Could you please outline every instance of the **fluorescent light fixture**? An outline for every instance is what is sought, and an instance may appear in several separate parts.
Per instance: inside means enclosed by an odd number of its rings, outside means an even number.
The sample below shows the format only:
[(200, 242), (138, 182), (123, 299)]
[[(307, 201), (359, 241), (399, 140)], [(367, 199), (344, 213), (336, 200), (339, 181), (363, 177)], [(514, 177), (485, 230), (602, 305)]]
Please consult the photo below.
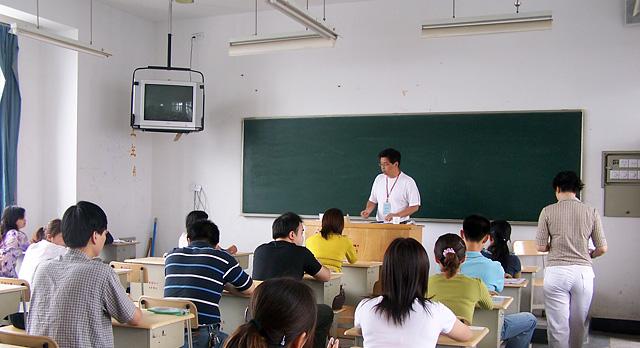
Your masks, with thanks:
[(286, 0), (267, 0), (270, 5), (286, 15), (324, 38), (336, 40), (338, 36), (335, 32), (324, 24), (314, 18), (309, 14), (295, 5)]
[(276, 36), (265, 36), (261, 37), (255, 36), (242, 39), (232, 40), (229, 43), (229, 56), (237, 56), (257, 54), (279, 51), (288, 50), (310, 48), (331, 47), (335, 47), (335, 39), (326, 38), (316, 33), (303, 32)]
[(452, 36), (471, 35), (527, 31), (551, 29), (553, 20), (551, 11), (543, 11), (545, 12), (526, 13), (503, 15), (446, 19), (430, 21), (422, 25), (422, 37), (427, 38), (435, 38)]
[(17, 23), (12, 23), (10, 33), (16, 35), (30, 38), (80, 52), (106, 58), (113, 55), (101, 49), (99, 50), (90, 46), (79, 41), (60, 36), (35, 27), (36, 26)]

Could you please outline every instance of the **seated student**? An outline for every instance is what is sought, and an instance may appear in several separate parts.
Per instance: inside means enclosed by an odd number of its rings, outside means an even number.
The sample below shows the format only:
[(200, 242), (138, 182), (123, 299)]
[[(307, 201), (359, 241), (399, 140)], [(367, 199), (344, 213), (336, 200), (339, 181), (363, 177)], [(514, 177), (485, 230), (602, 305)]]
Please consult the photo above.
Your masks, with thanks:
[[(288, 278), (275, 278), (265, 281), (257, 287), (250, 301), (250, 321), (237, 328), (228, 340), (225, 348), (262, 348), (275, 347), (292, 348), (313, 347), (313, 335), (316, 318), (316, 300), (311, 288), (299, 280)], [(339, 340), (331, 339), (326, 348), (339, 348)]]
[(504, 289), (504, 271), (499, 261), (493, 261), (482, 255), (481, 250), (489, 238), (490, 222), (485, 217), (478, 215), (472, 215), (465, 218), (463, 222), (463, 228), (460, 233), (461, 237), (465, 240), (467, 252), (466, 253), (466, 260), (461, 267), (461, 273), (470, 277), (479, 278), (484, 282), (490, 292), (499, 293)]
[(69, 249), (62, 257), (42, 262), (37, 268), (33, 279), (30, 309), (27, 319), (27, 330), (29, 335), (38, 335), (52, 337), (61, 348), (70, 347), (114, 347), (111, 318), (133, 325), (139, 324), (143, 314), (128, 297), (117, 276), (109, 266), (96, 258), (100, 253), (106, 240), (107, 218), (101, 207), (89, 202), (81, 201), (66, 210), (63, 217), (61, 227), (64, 241)]
[(33, 281), (33, 276), (37, 266), (42, 262), (53, 259), (66, 253), (67, 249), (63, 237), (61, 229), (61, 219), (53, 219), (46, 226), (38, 228), (42, 231), (43, 239), (36, 243), (30, 245), (24, 255), (21, 267), (18, 273), (18, 278), (28, 281), (31, 285)]
[[(43, 239), (29, 246), (24, 254), (24, 258), (18, 273), (18, 278), (25, 280), (30, 284), (33, 284), (33, 276), (37, 266), (42, 262), (56, 258), (66, 253), (67, 249), (63, 239), (60, 227), (61, 223), (61, 219), (54, 219), (48, 223), (48, 225), (39, 229), (34, 235), (42, 235)], [(24, 329), (24, 313), (16, 313), (9, 316), (11, 322), (16, 328)]]
[(345, 259), (352, 264), (357, 261), (357, 257), (355, 249), (352, 242), (347, 236), (343, 236), (342, 233), (344, 226), (344, 218), (343, 213), (340, 209), (332, 208), (324, 212), (322, 220), (322, 227), (319, 233), (314, 234), (306, 240), (306, 246), (322, 264), (334, 272), (342, 272), (342, 264)]
[[(471, 215), (464, 219), (461, 235), (464, 239), (467, 247), (466, 258), (466, 262), (461, 265), (461, 273), (471, 277), (480, 278), (485, 284), (490, 291), (501, 292), (504, 286), (504, 271), (499, 262), (491, 260), (483, 256), (480, 252), (485, 242), (487, 241), (490, 228), (490, 221), (481, 215)], [(537, 323), (535, 316), (528, 312), (520, 312), (520, 313), (505, 315), (501, 338), (507, 343), (506, 348), (526, 348), (529, 344)]]
[(434, 257), (436, 262), (440, 267), (441, 273), (433, 275), (429, 279), (429, 286), (428, 297), (444, 304), (458, 316), (463, 317), (467, 322), (472, 323), (474, 311), (476, 306), (483, 309), (493, 309), (493, 302), (487, 288), (481, 280), (477, 278), (471, 278), (459, 273), (460, 266), (465, 260), (466, 247), (464, 241), (457, 235), (449, 233), (441, 236), (437, 239), (434, 249)]
[(8, 206), (3, 211), (0, 223), (0, 277), (17, 278), (16, 264), (18, 260), (23, 254), (29, 246), (29, 239), (25, 233), (20, 230), (26, 226), (25, 209), (17, 206)]
[[(302, 245), (304, 240), (302, 219), (297, 214), (289, 212), (280, 216), (273, 222), (272, 231), (273, 241), (261, 245), (255, 250), (253, 260), (253, 278), (257, 280), (264, 280), (281, 277), (288, 277), (296, 279), (302, 279), (305, 273), (309, 274), (319, 281), (329, 281), (331, 273), (328, 268), (322, 266), (309, 250)], [(333, 318), (332, 308), (324, 304), (317, 304), (317, 322), (314, 343), (314, 347), (324, 348)]]
[(217, 249), (220, 233), (218, 227), (212, 222), (208, 220), (199, 220), (190, 225), (187, 234), (189, 245), (183, 248), (176, 248), (168, 254), (165, 260), (165, 281), (164, 298), (183, 299), (193, 301), (197, 308), (200, 326), (193, 334), (193, 347), (221, 347), (227, 334), (220, 331), (221, 316), (218, 306), (223, 288), (229, 284), (239, 292), (249, 295), (253, 293), (254, 287), (251, 277), (242, 270), (235, 258), (225, 251)]
[(429, 286), (428, 282), (429, 264), (428, 256), (423, 246), (413, 238), (396, 238), (389, 246), (384, 255), (381, 275), (380, 275), (382, 295), (362, 300), (356, 307), (354, 321), (355, 327), (361, 327), (365, 347), (371, 348), (384, 347), (435, 347), (440, 334), (444, 334), (454, 339), (463, 341), (471, 338), (472, 333), (468, 326), (459, 321), (451, 310), (441, 303), (433, 302), (425, 297)]
[(511, 232), (511, 226), (506, 220), (494, 220), (490, 226), (490, 241), (491, 243), (488, 248), (482, 251), (482, 255), (492, 260), (500, 262), (505, 272), (505, 278), (520, 278), (521, 272), (521, 263), (519, 257), (511, 253), (507, 244), (510, 240)]
[[(187, 232), (192, 224), (200, 220), (208, 220), (208, 215), (206, 212), (198, 210), (194, 210), (187, 215), (185, 224), (186, 230), (180, 235), (178, 243), (178, 247), (183, 248), (189, 245), (187, 238)], [(234, 245), (232, 245), (226, 249), (225, 249), (229, 254), (234, 255), (237, 253), (237, 247)], [(222, 249), (218, 246), (216, 246), (217, 249)]]

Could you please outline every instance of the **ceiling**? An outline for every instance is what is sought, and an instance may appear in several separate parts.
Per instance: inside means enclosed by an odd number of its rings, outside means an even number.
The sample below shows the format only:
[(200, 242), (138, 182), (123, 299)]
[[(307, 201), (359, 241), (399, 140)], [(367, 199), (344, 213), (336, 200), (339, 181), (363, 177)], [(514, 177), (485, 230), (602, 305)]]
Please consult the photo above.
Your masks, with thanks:
[[(254, 11), (255, 5), (255, 0), (194, 0), (194, 4), (182, 4), (173, 2), (173, 19), (185, 19), (242, 13)], [(110, 6), (149, 20), (156, 21), (167, 21), (169, 0), (99, 0)], [(367, 1), (365, 0), (326, 0), (326, 4), (331, 4), (342, 3)], [(258, 6), (259, 10), (272, 9), (267, 4), (265, 0), (258, 0)], [(311, 6), (316, 6), (321, 5), (323, 0), (309, 0)], [(306, 6), (306, 0), (289, 0), (296, 3), (300, 6)]]

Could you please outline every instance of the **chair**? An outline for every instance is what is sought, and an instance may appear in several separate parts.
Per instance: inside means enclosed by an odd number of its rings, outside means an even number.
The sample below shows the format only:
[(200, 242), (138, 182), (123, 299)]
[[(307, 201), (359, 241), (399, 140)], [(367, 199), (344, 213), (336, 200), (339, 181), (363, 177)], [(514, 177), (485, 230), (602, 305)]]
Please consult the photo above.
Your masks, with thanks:
[(13, 285), (23, 286), (27, 288), (22, 292), (21, 296), (22, 310), (25, 315), (25, 326), (26, 324), (26, 316), (28, 311), (26, 303), (30, 301), (30, 286), (28, 281), (21, 279), (2, 277), (0, 277), (0, 284)]
[(141, 293), (144, 297), (144, 284), (149, 282), (148, 275), (148, 269), (143, 264), (135, 263), (130, 263), (113, 261), (109, 264), (111, 268), (118, 269), (130, 269), (131, 271), (127, 276), (129, 283), (141, 283)]
[(170, 307), (189, 310), (190, 313), (194, 315), (194, 318), (188, 321), (187, 322), (187, 330), (189, 333), (188, 339), (189, 343), (189, 348), (193, 346), (191, 331), (192, 332), (191, 328), (198, 328), (199, 325), (197, 308), (193, 302), (187, 300), (175, 299), (154, 298), (152, 297), (141, 296), (139, 300), (139, 308), (146, 309), (154, 307)]
[(0, 343), (13, 345), (22, 347), (39, 348), (58, 348), (58, 345), (55, 341), (48, 337), (42, 336), (34, 336), (4, 332), (0, 332)]

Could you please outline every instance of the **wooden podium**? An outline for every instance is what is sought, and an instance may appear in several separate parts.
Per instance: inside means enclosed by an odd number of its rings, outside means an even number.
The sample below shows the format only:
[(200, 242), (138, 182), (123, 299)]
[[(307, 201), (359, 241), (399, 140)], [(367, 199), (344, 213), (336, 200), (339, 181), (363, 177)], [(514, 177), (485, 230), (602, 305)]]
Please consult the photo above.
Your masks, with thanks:
[[(365, 223), (355, 223), (345, 221), (343, 234), (349, 237), (353, 243), (360, 261), (377, 261), (382, 262), (386, 249), (394, 239), (402, 237), (405, 238), (413, 238), (422, 243), (422, 236), (423, 226), (410, 224), (387, 224)], [(306, 236), (307, 238), (321, 230), (321, 221), (317, 220), (305, 220), (304, 224), (306, 227)]]

